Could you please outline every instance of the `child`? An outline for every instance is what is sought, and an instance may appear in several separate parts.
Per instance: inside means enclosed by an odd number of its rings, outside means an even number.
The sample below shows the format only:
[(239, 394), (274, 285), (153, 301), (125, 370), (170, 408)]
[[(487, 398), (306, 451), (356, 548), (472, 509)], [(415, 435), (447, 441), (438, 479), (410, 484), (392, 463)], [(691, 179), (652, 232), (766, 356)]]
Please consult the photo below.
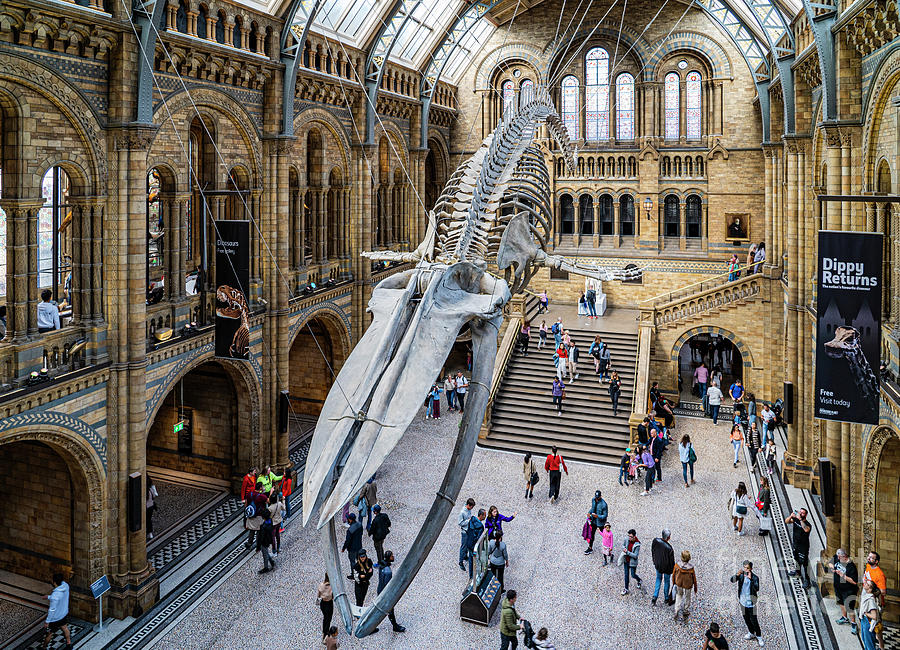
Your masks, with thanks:
[(606, 523), (601, 532), (602, 544), (603, 559), (604, 561), (602, 565), (613, 564), (613, 536), (610, 523)]
[(538, 350), (540, 350), (546, 345), (547, 341), (548, 331), (545, 320), (542, 320), (539, 330), (539, 335)]
[(436, 382), (433, 387), (432, 395), (433, 411), (433, 415), (434, 419), (440, 419), (440, 398), (441, 388)]
[(774, 439), (769, 438), (765, 448), (765, 456), (767, 467), (767, 472), (770, 476), (772, 474), (775, 466), (777, 449)]
[(433, 413), (433, 408), (434, 400), (433, 398), (436, 387), (434, 384), (429, 391), (425, 401), (426, 406), (425, 419), (432, 417)]
[(639, 478), (638, 470), (637, 452), (633, 450), (629, 452), (630, 461), (629, 459), (628, 473), (631, 480), (633, 482)]

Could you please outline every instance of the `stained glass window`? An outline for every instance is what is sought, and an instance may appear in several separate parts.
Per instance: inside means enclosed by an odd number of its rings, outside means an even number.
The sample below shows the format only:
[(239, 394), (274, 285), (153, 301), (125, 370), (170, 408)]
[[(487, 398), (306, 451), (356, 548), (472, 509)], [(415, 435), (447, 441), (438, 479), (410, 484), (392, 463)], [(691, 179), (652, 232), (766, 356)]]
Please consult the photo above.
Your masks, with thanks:
[(607, 140), (609, 136), (609, 57), (607, 51), (602, 48), (594, 48), (586, 54), (586, 139), (592, 141)]
[(562, 95), (561, 108), (562, 120), (571, 139), (579, 139), (578, 121), (579, 103), (579, 86), (577, 78), (571, 75), (566, 77), (562, 81)]
[(688, 139), (699, 139), (701, 135), (701, 76), (699, 72), (693, 71), (686, 76), (686, 135)]
[(503, 116), (504, 117), (512, 110), (514, 110), (515, 100), (515, 90), (513, 81), (508, 80), (503, 82), (502, 86)]
[(534, 99), (535, 96), (534, 83), (531, 79), (526, 79), (521, 82), (520, 88), (522, 103), (526, 103)]
[(679, 135), (680, 101), (680, 80), (677, 73), (672, 72), (665, 76), (664, 89), (665, 115), (665, 139), (678, 139)]
[(632, 75), (628, 73), (621, 73), (616, 80), (616, 131), (617, 139), (626, 140), (634, 138), (634, 79)]

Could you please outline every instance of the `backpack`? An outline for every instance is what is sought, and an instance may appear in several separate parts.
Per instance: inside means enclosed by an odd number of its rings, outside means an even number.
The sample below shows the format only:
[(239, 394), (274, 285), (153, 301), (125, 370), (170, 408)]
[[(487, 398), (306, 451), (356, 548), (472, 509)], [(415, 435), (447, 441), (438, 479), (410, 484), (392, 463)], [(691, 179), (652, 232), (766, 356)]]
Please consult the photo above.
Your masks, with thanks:
[(252, 502), (245, 507), (245, 515), (248, 519), (256, 517), (256, 511), (255, 504), (256, 503)]
[(559, 333), (559, 324), (560, 323), (556, 322), (552, 325), (551, 329), (551, 333), (555, 334)]
[(535, 633), (531, 623), (524, 618), (522, 622), (523, 636), (523, 644), (525, 648), (533, 649), (537, 648), (534, 642), (534, 637)]

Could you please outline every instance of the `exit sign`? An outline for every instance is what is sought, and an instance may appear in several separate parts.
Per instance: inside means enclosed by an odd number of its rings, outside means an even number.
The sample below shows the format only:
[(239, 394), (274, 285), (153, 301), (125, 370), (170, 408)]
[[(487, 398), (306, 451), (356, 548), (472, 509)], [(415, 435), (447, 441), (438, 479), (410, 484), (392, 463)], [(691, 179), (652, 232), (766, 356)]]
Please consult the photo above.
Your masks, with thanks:
[(175, 434), (179, 433), (183, 430), (185, 425), (185, 421), (184, 420), (180, 420), (174, 424), (173, 431)]

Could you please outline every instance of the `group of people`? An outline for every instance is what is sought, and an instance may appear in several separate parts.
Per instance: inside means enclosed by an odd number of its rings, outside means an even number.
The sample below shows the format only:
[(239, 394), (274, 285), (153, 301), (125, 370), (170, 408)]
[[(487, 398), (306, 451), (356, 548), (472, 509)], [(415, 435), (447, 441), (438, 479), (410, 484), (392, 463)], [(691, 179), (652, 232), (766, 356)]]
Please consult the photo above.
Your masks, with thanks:
[(431, 418), (440, 419), (440, 397), (442, 392), (446, 395), (447, 407), (450, 412), (457, 411), (463, 414), (465, 406), (465, 400), (469, 385), (469, 381), (460, 369), (454, 376), (452, 372), (447, 375), (443, 382), (439, 378), (433, 384), (425, 399), (425, 419)]
[[(643, 474), (644, 488), (640, 496), (649, 496), (654, 484), (662, 481), (662, 460), (666, 447), (671, 443), (670, 429), (658, 420), (655, 411), (650, 411), (637, 427), (638, 441), (635, 448), (628, 447), (620, 459), (619, 484), (628, 487), (629, 481), (637, 482)], [(681, 445), (686, 445), (689, 453), (694, 452), (688, 435), (683, 435)], [(691, 482), (693, 482), (693, 464), (696, 460), (696, 454), (692, 460), (685, 461), (690, 466)], [(688, 486), (687, 473), (687, 465), (685, 465), (685, 485)]]
[[(762, 265), (766, 258), (765, 241), (758, 244), (751, 244), (745, 260), (745, 270), (747, 276), (761, 271)], [(737, 253), (731, 255), (731, 257), (728, 263), (728, 281), (730, 282), (739, 279), (741, 274), (741, 265)]]
[(242, 480), (241, 497), (244, 504), (244, 527), (249, 531), (245, 547), (262, 553), (263, 566), (259, 573), (268, 573), (276, 568), (275, 560), (281, 549), (281, 535), (287, 511), (287, 502), (293, 490), (294, 473), (291, 468), (285, 468), (281, 474), (276, 474), (269, 465), (261, 472), (256, 468), (251, 468)]
[(884, 606), (886, 587), (886, 577), (880, 566), (880, 555), (873, 550), (868, 553), (862, 577), (857, 566), (844, 549), (838, 549), (832, 561), (825, 567), (833, 573), (835, 596), (842, 615), (835, 621), (839, 625), (850, 625), (852, 634), (860, 636), (865, 650), (884, 649), (883, 625), (881, 615)]

